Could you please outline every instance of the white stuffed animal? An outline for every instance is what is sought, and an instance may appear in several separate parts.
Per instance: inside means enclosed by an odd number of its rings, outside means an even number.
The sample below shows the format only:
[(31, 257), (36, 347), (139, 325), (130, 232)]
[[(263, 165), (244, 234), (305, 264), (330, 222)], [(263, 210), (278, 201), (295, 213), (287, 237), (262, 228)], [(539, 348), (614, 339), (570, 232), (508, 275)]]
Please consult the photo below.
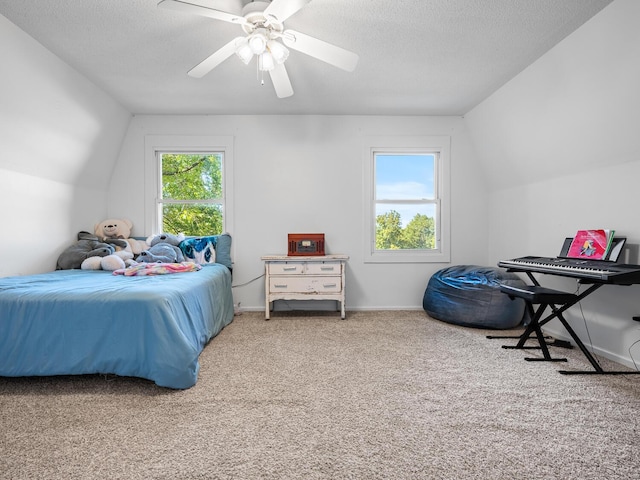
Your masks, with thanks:
[(149, 247), (145, 240), (139, 240), (130, 238), (131, 232), (133, 225), (131, 221), (127, 219), (119, 219), (113, 218), (111, 219), (107, 219), (95, 225), (94, 232), (101, 240), (117, 238), (125, 240), (129, 246), (125, 250), (130, 251), (132, 254), (137, 255), (143, 251), (148, 249)]
[(86, 258), (82, 263), (80, 268), (83, 270), (103, 270), (112, 271), (125, 268), (137, 264), (133, 259), (133, 253), (125, 250), (121, 250), (109, 255), (103, 257), (95, 256)]

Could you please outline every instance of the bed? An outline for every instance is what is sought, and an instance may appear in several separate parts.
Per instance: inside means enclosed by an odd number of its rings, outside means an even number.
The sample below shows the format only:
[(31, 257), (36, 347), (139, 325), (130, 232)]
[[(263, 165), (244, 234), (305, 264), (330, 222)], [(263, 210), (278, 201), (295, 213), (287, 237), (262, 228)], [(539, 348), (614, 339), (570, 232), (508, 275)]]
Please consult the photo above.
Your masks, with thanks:
[(199, 270), (169, 274), (126, 276), (100, 270), (63, 270), (27, 276), (0, 278), (0, 376), (35, 376), (93, 374), (110, 374), (146, 378), (163, 387), (185, 389), (196, 384), (199, 368), (199, 354), (211, 339), (234, 319), (230, 268), (217, 262), (202, 266)]

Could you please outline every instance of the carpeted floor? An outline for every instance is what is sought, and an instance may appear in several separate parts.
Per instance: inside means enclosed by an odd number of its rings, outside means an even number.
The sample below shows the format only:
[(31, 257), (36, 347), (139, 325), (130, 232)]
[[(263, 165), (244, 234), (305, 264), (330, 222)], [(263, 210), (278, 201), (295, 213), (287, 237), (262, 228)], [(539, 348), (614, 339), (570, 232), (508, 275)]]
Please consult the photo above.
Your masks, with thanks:
[(141, 379), (98, 376), (37, 378), (0, 378), (0, 478), (5, 479), (551, 479), (640, 479), (640, 375), (608, 376), (562, 376), (555, 370), (590, 368), (578, 350), (553, 350), (570, 358), (567, 364), (524, 362), (523, 357), (540, 353), (501, 349), (502, 340), (486, 340), (487, 331), (453, 326), (428, 318), (422, 311), (351, 312), (343, 322), (336, 313), (275, 313), (267, 323), (261, 313), (243, 313), (207, 346), (201, 357), (201, 369), (197, 385), (186, 391), (167, 390)]

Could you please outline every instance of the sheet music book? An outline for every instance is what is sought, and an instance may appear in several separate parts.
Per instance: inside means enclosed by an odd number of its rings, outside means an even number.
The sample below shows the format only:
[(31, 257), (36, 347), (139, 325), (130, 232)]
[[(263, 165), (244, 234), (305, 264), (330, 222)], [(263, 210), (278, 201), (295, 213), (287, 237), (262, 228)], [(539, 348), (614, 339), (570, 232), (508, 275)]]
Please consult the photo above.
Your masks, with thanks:
[(569, 248), (567, 257), (594, 260), (606, 260), (611, 248), (614, 234), (614, 230), (600, 229), (594, 230), (579, 230), (574, 237)]
[[(617, 262), (620, 258), (624, 248), (626, 244), (626, 237), (614, 237), (611, 243), (611, 246), (608, 255), (603, 259), (606, 261), (613, 262)], [(567, 237), (564, 241), (560, 252), (557, 258), (571, 258), (568, 255), (569, 249), (574, 239), (573, 237)]]

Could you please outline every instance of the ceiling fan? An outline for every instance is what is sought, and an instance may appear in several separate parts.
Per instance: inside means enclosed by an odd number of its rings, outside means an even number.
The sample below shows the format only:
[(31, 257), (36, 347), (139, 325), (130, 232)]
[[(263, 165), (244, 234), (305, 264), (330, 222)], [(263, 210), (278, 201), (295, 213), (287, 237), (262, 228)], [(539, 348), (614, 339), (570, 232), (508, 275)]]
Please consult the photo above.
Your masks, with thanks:
[(260, 72), (268, 71), (278, 97), (283, 98), (293, 95), (293, 89), (284, 63), (289, 54), (288, 47), (342, 69), (350, 72), (354, 70), (359, 58), (357, 54), (297, 31), (284, 29), (284, 21), (312, 0), (283, 0), (261, 1), (233, 0), (162, 0), (158, 3), (159, 7), (208, 17), (240, 25), (246, 34), (235, 38), (190, 70), (187, 75), (197, 78), (201, 78), (235, 53), (245, 64), (249, 64), (253, 57), (257, 57), (257, 67)]

